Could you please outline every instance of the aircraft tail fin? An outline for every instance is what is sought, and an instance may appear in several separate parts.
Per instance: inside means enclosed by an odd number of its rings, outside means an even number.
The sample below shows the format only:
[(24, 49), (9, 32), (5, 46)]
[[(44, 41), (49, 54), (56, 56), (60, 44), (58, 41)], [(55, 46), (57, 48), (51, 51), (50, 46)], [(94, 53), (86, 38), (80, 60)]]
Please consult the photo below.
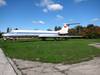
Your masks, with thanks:
[(69, 25), (65, 24), (64, 25), (60, 31), (59, 29), (59, 34), (67, 34), (69, 29)]

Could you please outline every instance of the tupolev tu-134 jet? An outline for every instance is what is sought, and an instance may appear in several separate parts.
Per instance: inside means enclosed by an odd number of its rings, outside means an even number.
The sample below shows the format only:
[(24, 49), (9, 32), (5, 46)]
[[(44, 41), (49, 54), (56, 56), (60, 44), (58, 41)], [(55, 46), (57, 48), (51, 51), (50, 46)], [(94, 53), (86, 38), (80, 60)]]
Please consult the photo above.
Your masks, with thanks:
[(13, 30), (7, 33), (5, 33), (2, 35), (4, 39), (4, 40), (9, 39), (13, 39), (27, 37), (33, 37), (46, 38), (56, 38), (65, 37), (63, 38), (68, 37), (81, 37), (79, 36), (72, 36), (68, 35), (69, 25), (74, 25), (79, 24), (81, 23), (72, 23), (70, 24), (64, 24), (64, 26), (60, 29), (62, 30), (54, 31), (38, 30)]

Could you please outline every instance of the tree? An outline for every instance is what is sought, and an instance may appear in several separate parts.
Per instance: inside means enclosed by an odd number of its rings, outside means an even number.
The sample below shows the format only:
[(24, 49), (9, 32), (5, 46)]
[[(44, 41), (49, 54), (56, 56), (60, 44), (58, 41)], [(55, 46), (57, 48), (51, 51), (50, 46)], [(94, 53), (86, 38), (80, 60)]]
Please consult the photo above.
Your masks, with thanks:
[(10, 31), (9, 26), (7, 29), (7, 33)]
[(87, 28), (91, 28), (95, 27), (94, 24), (89, 24), (88, 23)]
[(61, 29), (61, 27), (59, 26), (55, 26), (54, 30), (57, 31)]
[(57, 26), (55, 26), (54, 30), (57, 31)]
[(18, 30), (18, 28), (13, 29), (16, 30)]
[(77, 26), (74, 28), (73, 29), (69, 29), (69, 34), (72, 35), (80, 35), (87, 38), (100, 38), (100, 27), (98, 26), (93, 25), (95, 24), (88, 24), (87, 27)]
[(2, 37), (2, 33), (0, 31), (0, 39)]
[(81, 33), (82, 35), (83, 36), (87, 38), (96, 38), (100, 37), (100, 27), (96, 26), (93, 24), (88, 24), (86, 28), (85, 26)]
[(77, 35), (77, 30), (75, 29), (69, 29), (69, 33), (67, 34), (72, 35)]
[(12, 29), (8, 27), (7, 29), (7, 33), (11, 31)]
[(74, 28), (76, 29), (78, 36), (80, 34), (83, 29), (83, 27), (79, 25)]
[(52, 29), (47, 29), (47, 31), (52, 31)]

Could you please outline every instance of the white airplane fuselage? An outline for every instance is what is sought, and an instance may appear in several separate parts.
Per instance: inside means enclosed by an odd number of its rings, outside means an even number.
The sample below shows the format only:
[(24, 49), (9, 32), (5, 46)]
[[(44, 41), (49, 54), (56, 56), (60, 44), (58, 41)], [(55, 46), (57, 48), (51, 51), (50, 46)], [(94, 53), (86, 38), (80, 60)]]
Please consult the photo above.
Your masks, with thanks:
[(10, 32), (3, 34), (4, 39), (8, 38), (12, 38), (23, 37), (42, 37), (40, 38), (45, 37), (63, 37), (60, 35), (66, 35), (68, 32), (69, 27), (66, 25), (64, 25), (61, 30), (57, 31), (51, 31), (37, 30), (13, 30)]
[[(14, 39), (22, 37), (26, 38), (27, 37), (33, 37), (46, 38), (53, 37), (51, 38), (55, 37), (53, 38), (65, 37), (63, 38), (70, 37), (83, 37), (81, 36), (71, 36), (66, 34), (68, 34), (69, 26), (68, 24), (63, 24), (65, 25), (60, 29), (62, 30), (54, 31), (38, 30), (13, 30), (7, 33), (2, 34), (2, 35), (4, 39), (4, 40), (9, 39)], [(78, 23), (73, 23), (76, 24), (80, 24)]]
[(10, 32), (2, 35), (6, 37), (10, 37), (23, 36), (31, 36), (44, 37), (42, 36), (46, 37), (45, 36), (51, 37), (49, 36), (58, 36), (58, 33), (60, 32), (56, 31), (50, 31), (36, 30), (13, 30)]

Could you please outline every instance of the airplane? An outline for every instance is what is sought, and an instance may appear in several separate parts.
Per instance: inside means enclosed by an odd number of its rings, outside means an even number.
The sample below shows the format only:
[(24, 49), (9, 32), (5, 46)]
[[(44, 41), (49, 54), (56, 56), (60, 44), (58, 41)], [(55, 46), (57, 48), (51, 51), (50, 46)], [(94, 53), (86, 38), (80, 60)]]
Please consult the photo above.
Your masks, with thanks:
[(30, 38), (34, 37), (38, 37), (43, 39), (44, 40), (47, 38), (60, 38), (73, 37), (81, 37), (79, 36), (70, 36), (68, 35), (69, 25), (81, 24), (79, 23), (75, 23), (67, 24), (65, 23), (63, 27), (62, 26), (61, 30), (56, 31), (52, 31), (40, 30), (13, 30), (7, 33), (2, 34), (4, 40), (11, 39), (26, 38), (24, 37), (28, 38), (26, 37), (32, 37)]

